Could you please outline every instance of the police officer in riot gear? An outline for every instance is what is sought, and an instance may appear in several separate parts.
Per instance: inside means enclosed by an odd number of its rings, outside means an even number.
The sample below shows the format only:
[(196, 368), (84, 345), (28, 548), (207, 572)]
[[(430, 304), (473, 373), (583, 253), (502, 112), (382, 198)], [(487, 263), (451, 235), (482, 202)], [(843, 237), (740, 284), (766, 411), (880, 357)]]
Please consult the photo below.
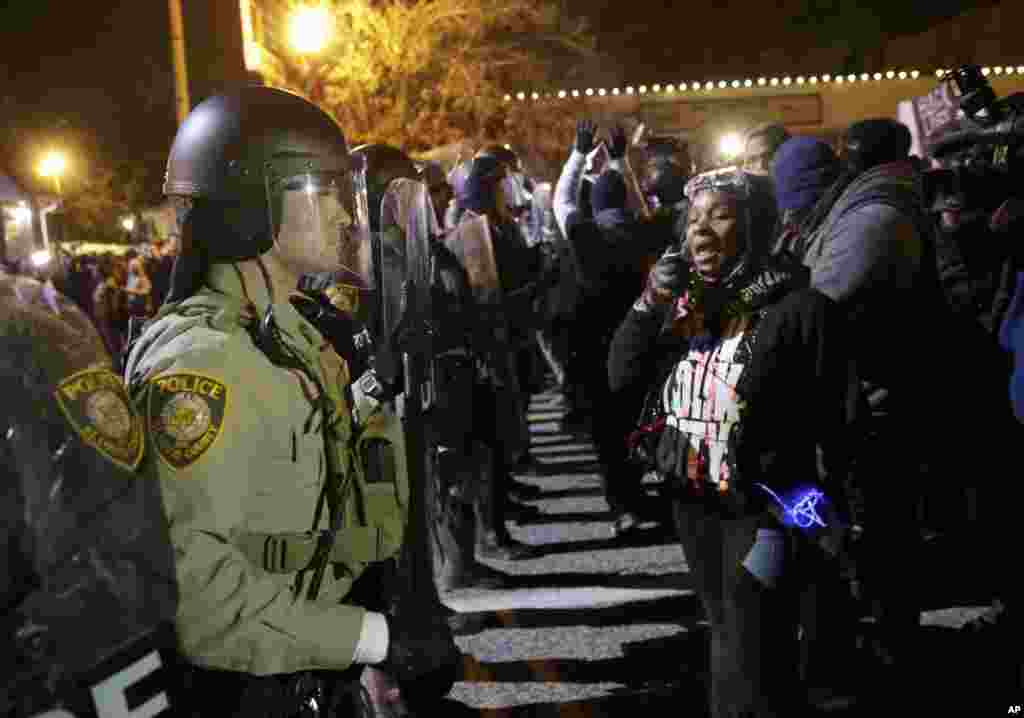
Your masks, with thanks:
[(389, 145), (377, 143), (361, 145), (352, 150), (353, 155), (363, 158), (367, 172), (367, 192), (370, 215), (369, 219), (371, 231), (380, 231), (380, 210), (382, 198), (393, 180), (397, 178), (419, 179), (419, 173), (413, 161), (400, 149)]
[[(249, 87), (208, 99), (195, 108), (179, 130), (168, 161), (165, 194), (179, 199), (182, 245), (168, 301), (144, 331), (126, 363), (126, 378), (144, 417), (152, 461), (158, 472), (176, 553), (181, 599), (176, 622), (181, 650), (196, 667), (196, 684), (208, 682), (226, 702), (219, 715), (327, 715), (381, 704), (381, 674), (396, 679), (407, 702), (435, 701), (452, 687), (460, 654), (441, 615), (396, 610), (394, 573), (388, 571), (405, 535), (409, 495), (402, 430), (387, 402), (367, 395), (351, 382), (351, 370), (321, 333), (297, 312), (288, 299), (303, 275), (344, 270), (369, 281), (368, 214), (364, 172), (351, 157), (341, 130), (323, 111), (297, 95), (268, 87)], [(362, 666), (377, 666), (384, 672), (363, 671), (371, 695), (353, 689)]]
[(5, 548), (0, 576), (0, 675), (0, 715), (22, 718), (47, 714), (69, 718), (129, 716), (129, 702), (140, 714), (173, 716), (181, 701), (173, 683), (176, 676), (173, 621), (177, 597), (172, 552), (156, 477), (142, 465), (145, 448), (141, 418), (134, 409), (89, 318), (49, 285), (0, 273), (0, 469), (0, 544)]
[(401, 281), (388, 281), (399, 275), (403, 259), (401, 239), (392, 231), (381, 231), (381, 202), (391, 183), (398, 178), (417, 179), (418, 173), (412, 160), (398, 148), (383, 144), (366, 144), (352, 150), (352, 155), (364, 163), (366, 170), (366, 192), (368, 200), (369, 226), (371, 233), (371, 276), (367, 279), (372, 286), (381, 290), (383, 301), (373, 303), (369, 310), (371, 321), (371, 332), (377, 339), (377, 358), (375, 371), (384, 384), (395, 384), (400, 374), (397, 357), (389, 340), (395, 330), (401, 310)]

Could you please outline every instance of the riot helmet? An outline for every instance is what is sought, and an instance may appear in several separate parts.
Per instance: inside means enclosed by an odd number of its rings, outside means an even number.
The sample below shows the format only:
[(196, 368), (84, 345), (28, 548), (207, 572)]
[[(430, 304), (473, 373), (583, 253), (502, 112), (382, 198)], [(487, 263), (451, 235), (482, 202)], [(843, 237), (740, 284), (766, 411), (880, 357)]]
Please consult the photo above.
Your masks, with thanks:
[(362, 166), (352, 161), (342, 130), (328, 114), (299, 95), (266, 86), (251, 86), (207, 99), (191, 111), (175, 137), (168, 162), (164, 190), (168, 196), (186, 199), (179, 215), (186, 244), (197, 244), (210, 261), (237, 261), (255, 258), (270, 249), (282, 229), (308, 243), (310, 255), (356, 256), (351, 248), (364, 242), (367, 225), (364, 172)]
[(532, 200), (532, 184), (523, 171), (522, 164), (517, 154), (507, 145), (494, 144), (486, 147), (477, 153), (474, 159), (492, 158), (506, 168), (506, 173), (502, 180), (502, 191), (505, 201), (505, 206), (515, 215), (519, 215), (528, 210)]
[(352, 150), (352, 155), (363, 159), (366, 167), (368, 205), (370, 210), (370, 229), (376, 233), (380, 228), (381, 201), (391, 182), (397, 178), (418, 179), (418, 172), (414, 163), (401, 149), (385, 144), (364, 144)]
[(438, 223), (443, 225), (444, 215), (450, 202), (455, 196), (454, 189), (440, 164), (430, 160), (421, 166), (419, 176), (422, 182), (426, 185), (431, 197)]

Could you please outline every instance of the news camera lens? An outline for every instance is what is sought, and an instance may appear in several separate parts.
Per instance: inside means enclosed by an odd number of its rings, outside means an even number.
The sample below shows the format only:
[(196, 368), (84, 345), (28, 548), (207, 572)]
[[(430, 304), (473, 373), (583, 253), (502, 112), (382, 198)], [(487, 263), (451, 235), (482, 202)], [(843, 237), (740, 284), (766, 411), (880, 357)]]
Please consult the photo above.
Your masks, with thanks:
[(954, 70), (953, 78), (961, 95), (968, 95), (987, 86), (988, 83), (983, 74), (981, 68), (975, 65), (965, 65)]
[(956, 69), (953, 73), (953, 78), (960, 96), (959, 105), (964, 114), (970, 119), (985, 125), (992, 123), (997, 119), (995, 115), (996, 95), (978, 65), (965, 65)]

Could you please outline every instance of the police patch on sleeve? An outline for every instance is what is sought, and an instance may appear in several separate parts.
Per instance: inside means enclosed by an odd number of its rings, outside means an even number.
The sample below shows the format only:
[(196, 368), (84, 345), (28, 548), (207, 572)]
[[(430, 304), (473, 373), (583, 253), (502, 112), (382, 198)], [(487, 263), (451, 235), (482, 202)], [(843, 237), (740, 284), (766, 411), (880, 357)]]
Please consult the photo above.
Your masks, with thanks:
[(190, 373), (161, 375), (150, 382), (147, 418), (155, 447), (162, 460), (175, 469), (184, 469), (196, 462), (214, 445), (222, 430), (227, 405), (228, 389), (222, 382), (207, 376)]
[(76, 373), (61, 381), (55, 392), (58, 405), (67, 420), (85, 443), (119, 466), (131, 470), (136, 469), (142, 459), (144, 445), (141, 419), (133, 409), (121, 378), (108, 369), (88, 369)]
[(325, 294), (333, 306), (340, 311), (352, 315), (357, 315), (360, 305), (359, 289), (355, 286), (344, 284), (333, 284), (325, 290)]

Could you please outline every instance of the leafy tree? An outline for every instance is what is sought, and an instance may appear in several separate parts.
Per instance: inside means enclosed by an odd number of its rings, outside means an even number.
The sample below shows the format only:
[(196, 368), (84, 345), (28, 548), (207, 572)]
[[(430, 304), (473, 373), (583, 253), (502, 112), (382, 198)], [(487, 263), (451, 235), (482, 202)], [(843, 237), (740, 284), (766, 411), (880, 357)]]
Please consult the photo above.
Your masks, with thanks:
[(153, 201), (154, 187), (160, 187), (151, 165), (135, 161), (115, 161), (93, 133), (78, 118), (56, 115), (6, 98), (0, 101), (0, 166), (13, 175), (20, 185), (33, 195), (57, 195), (57, 186), (54, 180), (38, 176), (37, 167), (46, 152), (58, 148), (68, 159), (68, 168), (60, 180), (60, 195), (64, 211), (66, 241), (87, 241), (118, 242), (127, 239), (119, 222), (124, 215), (135, 212)]
[(268, 83), (297, 91), (331, 112), (353, 142), (386, 142), (414, 152), (461, 140), (527, 143), (542, 137), (556, 136), (561, 153), (567, 118), (529, 103), (504, 101), (509, 88), (563, 85), (571, 69), (594, 53), (594, 42), (583, 23), (569, 20), (559, 4), (543, 0), (469, 0), (325, 0), (331, 17), (330, 46), (316, 55), (297, 55), (287, 44), (288, 15), (303, 4), (296, 0), (255, 7), (262, 28), (263, 74)]

